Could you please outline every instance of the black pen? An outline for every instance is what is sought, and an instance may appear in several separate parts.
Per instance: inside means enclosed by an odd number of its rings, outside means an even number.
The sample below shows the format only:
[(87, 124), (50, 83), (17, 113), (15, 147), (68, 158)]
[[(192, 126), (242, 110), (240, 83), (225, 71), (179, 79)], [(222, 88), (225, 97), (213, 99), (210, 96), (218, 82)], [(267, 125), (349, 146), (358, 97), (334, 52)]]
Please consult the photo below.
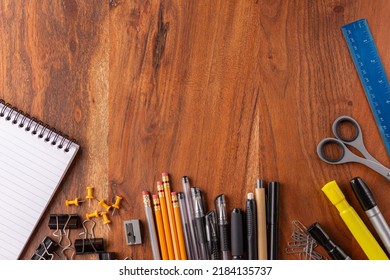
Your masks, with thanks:
[(228, 222), (226, 208), (225, 195), (221, 194), (216, 197), (214, 201), (215, 207), (217, 211), (218, 219), (220, 242), (220, 249), (222, 253), (222, 259), (224, 260), (228, 260), (229, 251), (229, 247), (228, 226)]
[(248, 259), (251, 260), (257, 260), (258, 258), (257, 243), (257, 225), (256, 206), (254, 198), (254, 194), (250, 192), (247, 196), (246, 207), (246, 221), (247, 239)]
[(339, 247), (331, 240), (327, 233), (323, 230), (318, 222), (317, 222), (313, 224), (307, 229), (307, 230), (310, 235), (322, 246), (326, 249), (330, 257), (335, 260), (350, 260), (351, 258)]
[(276, 260), (278, 257), (278, 214), (279, 192), (279, 182), (271, 182), (268, 184), (267, 201), (267, 231), (268, 237), (267, 235), (268, 245), (268, 260)]
[(231, 247), (232, 259), (234, 260), (238, 260), (243, 259), (244, 255), (244, 229), (243, 224), (244, 220), (243, 213), (239, 208), (235, 208), (232, 210), (231, 219)]
[(204, 209), (204, 205), (202, 197), (203, 197), (201, 190), (197, 188), (191, 188), (191, 191), (193, 199), (195, 222), (195, 226), (197, 234), (198, 241), (201, 253), (201, 259), (205, 260), (209, 259), (209, 256), (207, 246), (206, 233), (205, 226)]
[(208, 247), (210, 258), (212, 260), (219, 260), (220, 258), (218, 242), (218, 229), (217, 224), (216, 211), (215, 210), (211, 210), (206, 214), (205, 218), (206, 236)]

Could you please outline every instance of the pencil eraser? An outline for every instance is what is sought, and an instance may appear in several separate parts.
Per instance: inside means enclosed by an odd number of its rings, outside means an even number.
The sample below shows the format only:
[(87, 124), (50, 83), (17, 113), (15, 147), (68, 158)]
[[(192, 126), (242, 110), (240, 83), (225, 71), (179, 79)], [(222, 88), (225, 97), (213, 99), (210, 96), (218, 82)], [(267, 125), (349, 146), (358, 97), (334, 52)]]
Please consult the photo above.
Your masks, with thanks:
[(178, 194), (175, 192), (171, 192), (171, 196), (174, 196)]
[(153, 200), (154, 199), (158, 198), (158, 195), (154, 194), (152, 196)]
[(345, 200), (345, 197), (335, 180), (325, 184), (325, 186), (320, 190), (322, 190), (331, 202), (334, 205), (338, 204), (342, 201)]
[(149, 195), (149, 192), (145, 191), (142, 191), (142, 195)]
[(163, 171), (162, 176), (168, 176), (168, 173), (164, 172)]
[(163, 185), (162, 181), (157, 181), (157, 185), (159, 186)]

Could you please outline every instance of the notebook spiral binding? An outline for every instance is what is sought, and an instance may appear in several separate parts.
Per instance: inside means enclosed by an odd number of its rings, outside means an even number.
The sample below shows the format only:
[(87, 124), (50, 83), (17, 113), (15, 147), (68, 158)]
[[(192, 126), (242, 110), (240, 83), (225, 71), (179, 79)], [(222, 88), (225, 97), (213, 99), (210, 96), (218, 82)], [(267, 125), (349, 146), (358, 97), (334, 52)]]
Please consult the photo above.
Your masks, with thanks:
[(0, 99), (0, 103), (4, 106), (3, 107), (0, 112), (0, 118), (5, 118), (6, 121), (11, 121), (14, 125), (18, 124), (19, 128), (24, 128), (26, 132), (31, 132), (32, 135), (37, 135), (38, 138), (43, 138), (45, 137), (44, 142), (50, 142), (54, 147), (56, 144), (58, 149), (64, 149), (64, 152), (69, 152), (70, 148), (75, 141), (64, 134), (59, 132), (55, 129), (35, 118), (11, 105), (12, 104), (7, 103), (2, 99)]

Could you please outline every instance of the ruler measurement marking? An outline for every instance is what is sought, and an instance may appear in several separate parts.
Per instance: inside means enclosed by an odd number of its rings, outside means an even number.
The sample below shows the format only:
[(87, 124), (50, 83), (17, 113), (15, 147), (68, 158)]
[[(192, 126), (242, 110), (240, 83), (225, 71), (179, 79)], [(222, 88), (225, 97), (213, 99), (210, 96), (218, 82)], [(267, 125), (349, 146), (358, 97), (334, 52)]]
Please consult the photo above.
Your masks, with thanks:
[(365, 92), (373, 114), (386, 147), (387, 152), (390, 157), (390, 133), (388, 133), (388, 127), (390, 127), (390, 85), (383, 65), (378, 52), (372, 35), (369, 29), (368, 23), (364, 18), (355, 22), (343, 26), (342, 30), (352, 57), (354, 63)]

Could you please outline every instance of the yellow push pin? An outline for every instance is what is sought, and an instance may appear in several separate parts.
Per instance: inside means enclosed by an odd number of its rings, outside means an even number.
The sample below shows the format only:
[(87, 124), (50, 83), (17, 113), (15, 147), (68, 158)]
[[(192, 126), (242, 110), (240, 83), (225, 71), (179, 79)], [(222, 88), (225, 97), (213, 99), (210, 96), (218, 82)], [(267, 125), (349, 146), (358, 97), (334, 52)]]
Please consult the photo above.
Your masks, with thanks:
[(108, 215), (108, 213), (106, 212), (100, 212), (100, 215), (103, 219), (103, 224), (107, 224), (111, 223), (111, 220), (109, 220)]
[(66, 200), (65, 202), (66, 206), (75, 205), (75, 206), (79, 206), (83, 201), (81, 199), (81, 201), (77, 198), (73, 199), (75, 200)]
[(103, 207), (108, 211), (110, 210), (111, 206), (106, 204), (104, 200), (101, 200), (98, 202), (98, 206), (99, 205)]
[(88, 186), (86, 187), (87, 191), (87, 196), (85, 198), (89, 200), (89, 205), (90, 207), (91, 200), (94, 199), (94, 187), (92, 186)]
[(98, 217), (99, 215), (97, 211), (96, 211), (92, 213), (87, 214), (89, 213), (86, 214), (86, 219), (89, 220), (94, 217)]
[(112, 214), (113, 216), (117, 208), (119, 211), (120, 205), (120, 203), (123, 198), (120, 196), (116, 196), (116, 200), (114, 204), (112, 206), (114, 209)]

